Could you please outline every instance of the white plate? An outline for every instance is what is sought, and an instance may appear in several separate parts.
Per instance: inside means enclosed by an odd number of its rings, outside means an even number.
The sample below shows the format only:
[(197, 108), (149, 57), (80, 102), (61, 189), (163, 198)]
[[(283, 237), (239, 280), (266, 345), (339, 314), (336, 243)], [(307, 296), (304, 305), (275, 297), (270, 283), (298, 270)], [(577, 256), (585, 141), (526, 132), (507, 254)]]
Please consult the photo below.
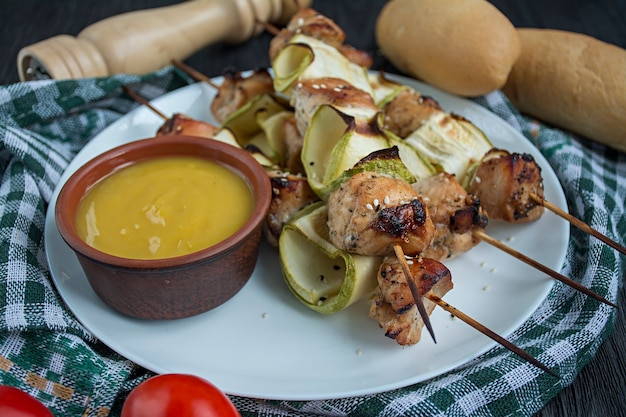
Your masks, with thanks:
[[(367, 304), (363, 301), (335, 315), (323, 316), (310, 310), (295, 299), (284, 284), (275, 248), (262, 244), (258, 264), (250, 281), (233, 299), (216, 309), (194, 317), (171, 321), (143, 321), (121, 315), (104, 304), (91, 289), (73, 253), (60, 237), (54, 218), (54, 210), (59, 188), (80, 165), (105, 150), (130, 141), (153, 136), (162, 120), (144, 105), (115, 122), (96, 137), (76, 156), (61, 179), (50, 203), (45, 224), (45, 246), (52, 276), (61, 296), (81, 323), (103, 342), (125, 357), (157, 373), (186, 372), (205, 377), (229, 394), (266, 399), (301, 400), (328, 399), (376, 393), (417, 383), (449, 371), (493, 347), (495, 342), (440, 309), (434, 311), (431, 318), (438, 342), (434, 343), (426, 331), (419, 344), (403, 348), (387, 337), (375, 321), (368, 318)], [(507, 336), (522, 324), (544, 299), (553, 285), (553, 279), (483, 242), (471, 251), (448, 263), (456, 287), (444, 297), (450, 303), (502, 335)], [(518, 132), (494, 114), (472, 102), (449, 95), (412, 80), (396, 78), (439, 100), (444, 109), (464, 116), (484, 130), (495, 145), (509, 150), (531, 153), (542, 167), (546, 196), (552, 202), (566, 210), (565, 199), (558, 180), (543, 156)], [(569, 224), (551, 213), (545, 213), (539, 221), (529, 225), (514, 225), (492, 222), (486, 231), (516, 249), (556, 270), (562, 266), (569, 237)], [(178, 112), (211, 122), (209, 104), (215, 92), (208, 86), (200, 83), (179, 89), (152, 102), (156, 107), (167, 114)]]

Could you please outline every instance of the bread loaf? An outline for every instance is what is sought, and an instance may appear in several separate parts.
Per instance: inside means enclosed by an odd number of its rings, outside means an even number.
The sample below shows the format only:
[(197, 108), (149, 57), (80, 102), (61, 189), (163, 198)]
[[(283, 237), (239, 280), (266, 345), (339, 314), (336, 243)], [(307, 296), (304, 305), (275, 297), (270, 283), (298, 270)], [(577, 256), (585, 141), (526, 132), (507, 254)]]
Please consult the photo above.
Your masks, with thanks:
[(521, 112), (541, 120), (626, 152), (626, 50), (585, 35), (558, 30), (538, 29), (519, 29), (522, 51), (511, 72), (503, 91), (511, 101)]
[(401, 71), (441, 89), (462, 96), (478, 96), (502, 87), (506, 81), (509, 73), (520, 52), (520, 43), (518, 34), (511, 22), (495, 6), (484, 0), (391, 0), (386, 3), (376, 20), (376, 40), (382, 52), (393, 65)]

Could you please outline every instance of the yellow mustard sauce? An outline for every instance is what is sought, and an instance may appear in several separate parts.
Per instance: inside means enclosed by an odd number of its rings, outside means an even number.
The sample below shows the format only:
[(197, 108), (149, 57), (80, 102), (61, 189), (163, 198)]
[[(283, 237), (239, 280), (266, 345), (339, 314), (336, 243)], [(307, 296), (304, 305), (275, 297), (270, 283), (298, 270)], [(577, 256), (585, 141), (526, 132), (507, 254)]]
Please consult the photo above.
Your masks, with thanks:
[(79, 204), (76, 225), (80, 237), (90, 245), (103, 252), (122, 257), (136, 259), (157, 259), (174, 257), (192, 253), (211, 246), (227, 238), (245, 224), (253, 212), (254, 201), (251, 189), (240, 176), (220, 164), (198, 158), (181, 156), (171, 156), (139, 162), (120, 169), (99, 182), (88, 191)]

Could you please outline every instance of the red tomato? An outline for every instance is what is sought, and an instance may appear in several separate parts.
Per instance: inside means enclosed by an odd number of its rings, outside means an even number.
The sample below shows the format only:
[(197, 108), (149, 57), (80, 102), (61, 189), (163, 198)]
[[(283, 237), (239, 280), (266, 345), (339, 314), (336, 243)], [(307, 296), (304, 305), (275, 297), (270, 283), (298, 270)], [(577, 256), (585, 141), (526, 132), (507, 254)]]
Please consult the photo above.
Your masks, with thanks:
[(152, 377), (138, 385), (129, 395), (125, 401), (121, 413), (121, 417), (240, 417), (240, 414), (228, 398), (214, 385), (202, 378), (196, 376), (184, 374), (164, 374)]
[(0, 416), (5, 417), (54, 417), (51, 411), (42, 404), (38, 399), (19, 389), (11, 386), (0, 385)]

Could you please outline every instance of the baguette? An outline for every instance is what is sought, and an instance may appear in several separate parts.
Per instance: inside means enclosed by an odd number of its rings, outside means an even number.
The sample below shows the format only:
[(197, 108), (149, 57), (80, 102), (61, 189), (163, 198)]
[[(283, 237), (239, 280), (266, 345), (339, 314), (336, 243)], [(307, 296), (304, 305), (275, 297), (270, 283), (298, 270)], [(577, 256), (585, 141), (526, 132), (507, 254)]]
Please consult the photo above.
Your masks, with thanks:
[(606, 43), (589, 36), (566, 31), (546, 29), (518, 29), (522, 46), (522, 51), (512, 70), (508, 80), (502, 90), (509, 99), (522, 113), (604, 144), (626, 153), (626, 50), (611, 44)]
[(510, 71), (520, 52), (521, 47), (518, 33), (510, 21), (495, 6), (484, 0), (393, 0), (387, 2), (378, 16), (375, 30), (377, 43), (382, 52), (393, 65), (401, 71), (445, 91), (462, 96), (475, 96), (482, 95), (502, 87), (506, 81)]

